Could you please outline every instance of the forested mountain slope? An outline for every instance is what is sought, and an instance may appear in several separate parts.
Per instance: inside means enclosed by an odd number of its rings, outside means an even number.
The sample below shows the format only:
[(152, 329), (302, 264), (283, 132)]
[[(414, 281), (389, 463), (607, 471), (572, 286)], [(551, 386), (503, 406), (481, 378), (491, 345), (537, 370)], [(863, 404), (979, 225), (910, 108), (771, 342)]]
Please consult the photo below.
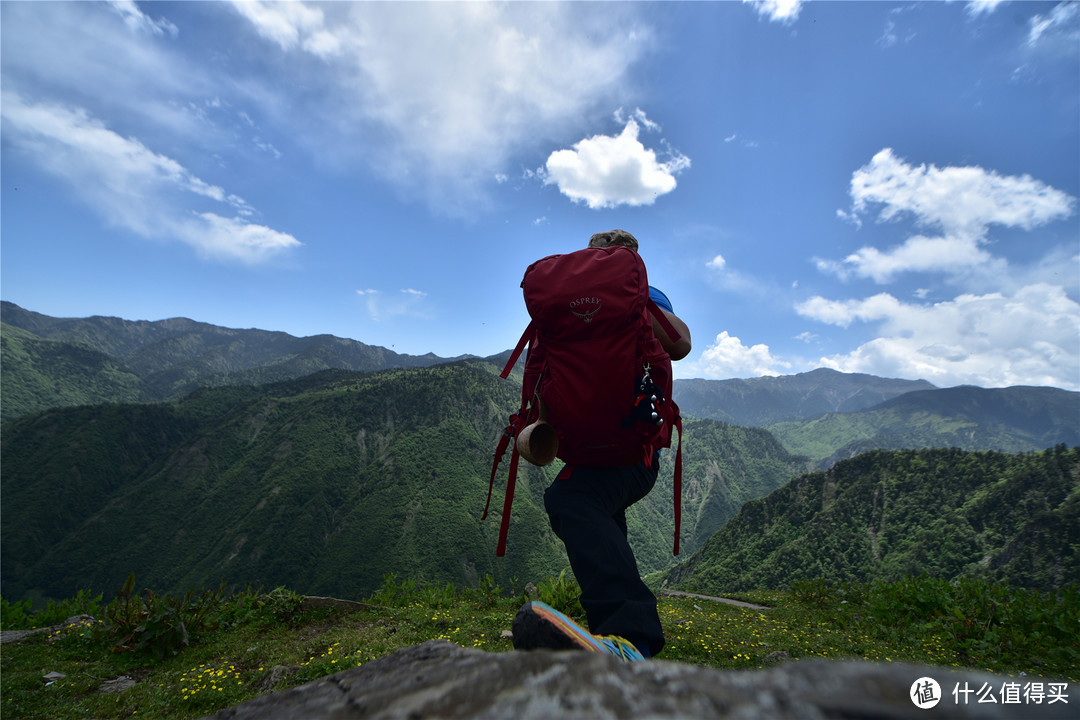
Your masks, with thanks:
[(970, 450), (997, 450), (1005, 452), (1022, 452), (1046, 449), (1059, 444), (1080, 445), (1080, 393), (1046, 387), (1016, 387), (989, 389), (967, 386), (949, 388), (915, 391), (890, 399), (872, 408), (850, 413), (830, 413), (814, 420), (771, 424), (766, 427), (791, 451), (812, 458), (823, 467), (872, 449), (916, 449), (930, 447), (954, 447)]
[[(494, 558), (506, 461), (498, 474), (492, 516), (480, 522), (496, 440), (519, 399), (519, 385), (499, 378), (490, 362), (466, 361), (429, 368), (361, 373), (330, 371), (275, 385), (203, 389), (178, 402), (150, 405), (109, 405), (53, 410), (5, 423), (2, 431), (4, 521), (0, 546), (4, 598), (17, 599), (27, 593), (64, 598), (85, 587), (110, 594), (134, 571), (140, 583), (160, 591), (176, 591), (226, 582), (356, 598), (374, 591), (386, 574), (465, 585), (488, 573), (507, 586), (512, 578), (537, 581), (566, 567), (561, 547), (548, 526), (541, 495), (558, 468), (521, 465), (506, 559)], [(747, 498), (763, 496), (802, 471), (806, 461), (791, 457), (765, 432), (697, 420), (687, 424), (683, 448), (685, 460), (684, 552), (691, 552)], [(629, 513), (628, 522), (643, 573), (672, 565), (672, 451), (666, 451), (658, 487)]]
[(9, 419), (51, 407), (64, 407), (111, 402), (142, 402), (148, 395), (144, 381), (110, 356), (84, 344), (45, 339), (23, 329), (0, 323), (0, 419)]
[(1080, 449), (1061, 446), (1038, 453), (1010, 454), (949, 449), (909, 451), (874, 451), (837, 463), (831, 470), (804, 475), (764, 498), (750, 501), (686, 563), (670, 570), (665, 581), (682, 589), (715, 594), (753, 588), (782, 588), (801, 578), (822, 578), (835, 582), (889, 580), (924, 573), (938, 578), (977, 577), (1028, 587), (1057, 588), (1080, 581)]

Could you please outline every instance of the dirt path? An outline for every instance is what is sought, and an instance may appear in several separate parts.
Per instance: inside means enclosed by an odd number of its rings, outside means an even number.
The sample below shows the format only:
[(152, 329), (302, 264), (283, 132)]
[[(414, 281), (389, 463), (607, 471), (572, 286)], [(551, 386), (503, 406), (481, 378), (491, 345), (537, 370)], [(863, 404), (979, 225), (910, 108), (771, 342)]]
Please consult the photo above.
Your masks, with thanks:
[(662, 590), (660, 595), (679, 597), (689, 597), (719, 602), (748, 609), (761, 610), (767, 610), (772, 609), (769, 607), (750, 603), (727, 598), (696, 594), (671, 590)]

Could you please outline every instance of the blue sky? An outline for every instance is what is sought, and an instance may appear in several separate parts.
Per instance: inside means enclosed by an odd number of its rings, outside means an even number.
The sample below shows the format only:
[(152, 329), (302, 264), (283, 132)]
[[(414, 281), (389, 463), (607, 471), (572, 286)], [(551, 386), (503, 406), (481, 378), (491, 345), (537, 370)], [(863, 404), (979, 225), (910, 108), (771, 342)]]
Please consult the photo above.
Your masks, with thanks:
[(652, 283), (664, 290), (692, 331), (695, 350), (677, 366), (677, 376), (720, 379), (796, 373), (819, 368), (987, 387), (1027, 384), (1080, 389), (1080, 4), (1052, 2), (777, 2), (630, 3), (446, 3), (0, 2), (0, 91), (0, 294), (27, 309), (59, 317), (110, 315), (138, 321), (182, 316), (223, 326), (342, 336), (412, 354), (493, 354), (513, 346), (527, 320), (518, 285), (526, 265), (544, 255), (578, 249), (596, 231), (625, 227), (639, 238)]

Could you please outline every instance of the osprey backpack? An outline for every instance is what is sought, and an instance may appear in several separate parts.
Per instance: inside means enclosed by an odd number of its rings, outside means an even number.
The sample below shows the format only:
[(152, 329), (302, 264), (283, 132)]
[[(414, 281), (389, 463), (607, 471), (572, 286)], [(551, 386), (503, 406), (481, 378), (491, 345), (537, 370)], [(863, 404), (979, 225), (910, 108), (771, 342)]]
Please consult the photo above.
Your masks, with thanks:
[[(651, 317), (655, 317), (673, 341), (681, 337), (650, 296), (646, 268), (638, 253), (627, 247), (611, 246), (546, 257), (528, 266), (521, 285), (531, 320), (500, 375), (506, 379), (528, 345), (523, 377), (520, 409), (511, 415), (495, 454), (483, 520), (488, 515), (496, 471), (508, 445), (514, 439), (496, 555), (504, 556), (519, 458), (523, 450), (528, 461), (546, 465), (555, 456), (571, 466), (626, 466), (644, 462), (650, 469), (658, 451), (671, 445), (673, 428), (680, 432), (674, 472), (675, 537), (673, 553), (678, 556), (681, 515), (681, 416), (672, 396), (671, 359), (654, 334)], [(533, 458), (522, 442), (541, 423), (551, 446), (547, 457)]]

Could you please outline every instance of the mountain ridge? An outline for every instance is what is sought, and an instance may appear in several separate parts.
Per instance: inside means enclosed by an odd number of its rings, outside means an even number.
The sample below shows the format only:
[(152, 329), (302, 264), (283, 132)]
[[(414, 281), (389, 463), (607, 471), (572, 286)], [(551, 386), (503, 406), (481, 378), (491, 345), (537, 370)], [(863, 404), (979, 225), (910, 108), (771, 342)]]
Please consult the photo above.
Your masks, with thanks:
[[(6, 397), (2, 409), (4, 419), (54, 406), (55, 395), (42, 390), (47, 383), (33, 377), (37, 368), (15, 361), (28, 354), (21, 345), (36, 342), (39, 350), (50, 349), (53, 354), (45, 359), (46, 364), (57, 362), (56, 357), (74, 357), (89, 349), (107, 356), (124, 372), (139, 378), (137, 397), (125, 396), (117, 399), (150, 402), (177, 399), (199, 387), (238, 384), (253, 385), (289, 379), (328, 369), (369, 371), (400, 367), (424, 367), (473, 357), (442, 358), (430, 353), (420, 356), (400, 354), (386, 348), (325, 334), (299, 338), (280, 331), (227, 328), (184, 318), (173, 318), (155, 321), (132, 321), (113, 317), (55, 318), (27, 310), (7, 301), (0, 301), (0, 317), (7, 328), (18, 328), (31, 336), (8, 332), (4, 387), (22, 385), (39, 388), (40, 399)], [(53, 345), (41, 345), (40, 340), (52, 341)]]
[(720, 380), (680, 379), (675, 381), (675, 388), (680, 398), (680, 405), (685, 415), (710, 418), (739, 425), (760, 426), (787, 420), (810, 419), (831, 412), (849, 412), (869, 408), (883, 401), (914, 390), (935, 389), (932, 384), (924, 380), (893, 379), (858, 373), (843, 373), (827, 368), (819, 368), (808, 372), (785, 376), (766, 376), (757, 378)]

